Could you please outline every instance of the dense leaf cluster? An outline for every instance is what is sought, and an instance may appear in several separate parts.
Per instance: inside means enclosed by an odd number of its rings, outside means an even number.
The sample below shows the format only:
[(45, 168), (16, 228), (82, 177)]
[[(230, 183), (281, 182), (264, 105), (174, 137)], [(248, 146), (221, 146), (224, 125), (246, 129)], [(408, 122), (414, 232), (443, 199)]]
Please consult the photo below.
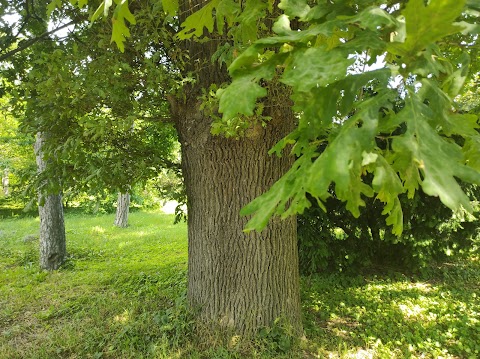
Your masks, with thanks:
[[(323, 211), (319, 206), (312, 206), (298, 217), (299, 254), (300, 270), (304, 273), (311, 273), (328, 270), (337, 271), (348, 271), (369, 270), (379, 268), (383, 271), (398, 270), (418, 271), (437, 262), (457, 260), (478, 246), (478, 226), (471, 216), (461, 213), (454, 213), (442, 204), (438, 198), (428, 196), (419, 189), (412, 200), (403, 195), (400, 199), (404, 214), (404, 229), (401, 236), (393, 235), (385, 223), (382, 203), (371, 198), (366, 199), (366, 205), (358, 218), (353, 216), (331, 190), (332, 195), (326, 202), (327, 211)], [(462, 185), (463, 189), (473, 198), (478, 198), (478, 187)]]
[[(77, 193), (83, 191), (93, 194), (109, 191), (127, 191), (138, 183), (144, 183), (150, 178), (156, 177), (161, 168), (178, 169), (177, 159), (171, 154), (176, 142), (176, 133), (169, 122), (164, 90), (158, 83), (164, 72), (159, 62), (166, 61), (161, 52), (152, 47), (153, 37), (132, 43), (122, 55), (110, 47), (108, 40), (112, 28), (103, 22), (89, 27), (83, 12), (68, 7), (56, 12), (50, 5), (48, 11), (53, 12), (50, 25), (57, 19), (66, 20), (72, 16), (80, 20), (76, 27), (60, 38), (50, 35), (13, 57), (0, 68), (5, 87), (11, 95), (14, 115), (21, 120), (23, 131), (31, 135), (41, 131), (48, 139), (42, 150), (49, 166), (30, 187), (33, 193), (41, 183), (42, 190), (49, 192)], [(18, 34), (12, 41), (12, 46), (19, 46), (24, 36), (34, 36), (42, 30), (34, 31), (37, 23), (43, 24), (43, 31), (47, 28), (46, 8), (42, 8), (41, 16), (34, 21), (21, 11), (21, 3), (11, 2), (13, 12), (20, 16), (17, 22)]]
[[(346, 204), (347, 209), (356, 217), (360, 215), (360, 207), (367, 205), (364, 199), (374, 197), (383, 203), (387, 224), (391, 225), (395, 234), (400, 235), (403, 229), (403, 211), (399, 197), (406, 192), (411, 199), (420, 187), (426, 194), (439, 197), (444, 204), (452, 209), (472, 209), (470, 202), (455, 178), (471, 183), (479, 183), (480, 176), (473, 157), (478, 135), (477, 117), (453, 110), (452, 98), (458, 94), (467, 76), (469, 60), (466, 52), (457, 57), (445, 57), (439, 42), (452, 35), (478, 33), (479, 27), (470, 17), (462, 18), (464, 12), (478, 16), (478, 11), (463, 1), (435, 1), (426, 6), (423, 0), (412, 0), (407, 3), (379, 7), (375, 1), (364, 1), (354, 5), (346, 1), (333, 3), (321, 1), (313, 6), (304, 1), (281, 1), (280, 6), (284, 11), (272, 28), (276, 35), (260, 39), (238, 56), (228, 69), (235, 80), (228, 88), (220, 93), (220, 110), (226, 120), (239, 114), (252, 115), (257, 100), (268, 93), (259, 81), (272, 79), (276, 76), (292, 90), (293, 107), (299, 114), (298, 127), (271, 151), (278, 154), (289, 149), (298, 158), (291, 170), (266, 193), (247, 206), (243, 213), (254, 215), (246, 229), (263, 229), (273, 214), (285, 216), (302, 212), (312, 204), (312, 197), (322, 209), (330, 195), (329, 190), (334, 183), (335, 196)], [(373, 65), (380, 55), (384, 60), (383, 68), (356, 72), (351, 69), (358, 55), (366, 57), (366, 65)], [(406, 104), (398, 113), (392, 109), (392, 103), (399, 92)], [(463, 148), (451, 139), (460, 135), (474, 151)], [(232, 94), (238, 92), (245, 94), (242, 103), (232, 103)], [(363, 97), (363, 88), (373, 86), (375, 97)], [(328, 144), (322, 152), (318, 152), (319, 142), (326, 140)], [(378, 145), (379, 137), (388, 143), (383, 148)], [(373, 176), (370, 183), (364, 179)], [(406, 129), (398, 133), (400, 126)]]

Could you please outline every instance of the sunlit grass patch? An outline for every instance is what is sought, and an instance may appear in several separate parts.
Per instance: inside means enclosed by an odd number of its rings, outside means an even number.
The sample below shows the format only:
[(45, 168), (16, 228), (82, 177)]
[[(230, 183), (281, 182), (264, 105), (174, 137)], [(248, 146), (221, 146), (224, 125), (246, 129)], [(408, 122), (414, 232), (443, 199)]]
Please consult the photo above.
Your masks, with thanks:
[(103, 234), (105, 233), (105, 229), (102, 227), (97, 225), (97, 226), (92, 227), (91, 230), (92, 234)]
[[(309, 340), (317, 343), (322, 349), (323, 355), (329, 355), (333, 352), (338, 352), (338, 345), (347, 345), (346, 357), (352, 354), (353, 347), (373, 350), (374, 357), (396, 358), (413, 357), (475, 358), (480, 356), (480, 332), (478, 324), (480, 302), (477, 297), (475, 286), (464, 285), (460, 290), (458, 280), (453, 280), (459, 273), (445, 276), (445, 268), (436, 272), (437, 277), (430, 281), (426, 280), (417, 281), (406, 278), (395, 280), (387, 278), (351, 278), (346, 281), (344, 276), (338, 275), (309, 277), (304, 280), (303, 302), (307, 318), (307, 332), (311, 333)], [(475, 263), (465, 264), (469, 273), (467, 277), (480, 279), (480, 272)], [(459, 270), (454, 267), (454, 273)]]
[[(68, 261), (60, 271), (49, 273), (38, 270), (38, 242), (23, 243), (21, 239), (28, 233), (38, 232), (38, 221), (30, 218), (1, 221), (2, 238), (0, 266), (0, 358), (86, 358), (91, 357), (134, 358), (146, 355), (156, 342), (162, 341), (163, 334), (153, 319), (157, 314), (172, 305), (172, 301), (185, 291), (186, 251), (186, 228), (184, 224), (172, 227), (173, 217), (157, 213), (133, 213), (130, 217), (132, 227), (122, 231), (113, 226), (113, 216), (83, 216), (75, 215), (66, 217)], [(131, 242), (132, 246), (120, 246), (126, 242)]]

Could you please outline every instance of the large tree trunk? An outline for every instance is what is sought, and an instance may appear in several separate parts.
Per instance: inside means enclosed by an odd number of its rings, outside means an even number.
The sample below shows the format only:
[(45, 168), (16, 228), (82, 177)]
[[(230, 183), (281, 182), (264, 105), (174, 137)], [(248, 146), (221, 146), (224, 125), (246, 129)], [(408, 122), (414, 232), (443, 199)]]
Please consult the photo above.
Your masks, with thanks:
[(114, 225), (121, 228), (126, 228), (128, 225), (128, 220), (130, 200), (130, 196), (129, 193), (120, 193), (118, 194), (117, 203), (116, 216), (115, 218)]
[(188, 201), (188, 238), (189, 242), (188, 277), (188, 297), (191, 304), (199, 309), (204, 320), (232, 328), (243, 334), (251, 334), (260, 328), (271, 325), (278, 317), (290, 323), (297, 333), (301, 332), (298, 261), (296, 229), (296, 219), (292, 217), (282, 221), (278, 219), (272, 220), (267, 229), (260, 233), (253, 232), (248, 234), (242, 232), (247, 220), (239, 214), (241, 208), (270, 187), (291, 166), (291, 159), (267, 155), (268, 150), (291, 129), (293, 118), (277, 112), (276, 117), (265, 129), (259, 126), (247, 131), (247, 136), (239, 140), (228, 139), (210, 134), (210, 121), (194, 106), (187, 105), (179, 123), (179, 133), (182, 146), (182, 162)]
[[(66, 240), (62, 200), (62, 196), (58, 194), (45, 195), (40, 192), (39, 197), (40, 236), (40, 265), (41, 269), (54, 270), (58, 269), (65, 260), (66, 256)], [(38, 133), (36, 138), (35, 147), (36, 160), (38, 172), (43, 172), (46, 167), (46, 163), (43, 157), (42, 148), (44, 141), (44, 134)]]
[[(187, 192), (189, 257), (188, 262), (188, 298), (191, 305), (198, 308), (204, 320), (234, 329), (241, 334), (252, 334), (262, 327), (272, 325), (275, 319), (279, 318), (289, 323), (297, 333), (301, 333), (301, 321), (296, 224), (296, 218), (291, 217), (283, 221), (274, 218), (262, 233), (252, 232), (247, 234), (242, 231), (248, 219), (239, 215), (240, 209), (267, 189), (290, 168), (292, 158), (269, 156), (268, 151), (274, 144), (292, 130), (295, 121), (287, 101), (265, 103), (266, 115), (273, 118), (264, 129), (260, 124), (247, 130), (245, 137), (238, 140), (210, 135), (211, 119), (200, 110), (199, 95), (212, 84), (219, 85), (229, 80), (225, 67), (221, 68), (210, 60), (221, 42), (217, 35), (216, 41), (205, 42), (187, 41), (182, 44), (183, 49), (189, 53), (191, 61), (185, 63), (185, 72), (196, 75), (195, 83), (186, 86), (177, 101), (170, 99), (172, 115), (175, 121), (182, 147), (182, 169)], [(180, 4), (180, 21), (205, 4), (204, 0), (183, 0)]]

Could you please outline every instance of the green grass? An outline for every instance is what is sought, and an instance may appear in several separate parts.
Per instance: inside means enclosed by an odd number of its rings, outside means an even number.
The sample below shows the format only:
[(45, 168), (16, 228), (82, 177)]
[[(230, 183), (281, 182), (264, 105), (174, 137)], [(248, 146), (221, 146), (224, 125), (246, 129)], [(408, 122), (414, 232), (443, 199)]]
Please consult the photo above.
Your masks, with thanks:
[(187, 247), (185, 224), (173, 225), (173, 216), (152, 212), (131, 213), (129, 229), (118, 229), (113, 226), (113, 215), (94, 216), (67, 215), (66, 222), (69, 259), (61, 270), (50, 273), (38, 270), (38, 218), (2, 219), (0, 223), (0, 358), (240, 358), (244, 357), (267, 358), (480, 358), (480, 263), (478, 257), (432, 269), (427, 277), (413, 278), (400, 274), (357, 276), (341, 274), (319, 275), (302, 278), (302, 298), (306, 339), (296, 341), (289, 351), (291, 340), (281, 326), (263, 331), (253, 342), (236, 344), (226, 333), (209, 332), (195, 325), (192, 314), (185, 307)]

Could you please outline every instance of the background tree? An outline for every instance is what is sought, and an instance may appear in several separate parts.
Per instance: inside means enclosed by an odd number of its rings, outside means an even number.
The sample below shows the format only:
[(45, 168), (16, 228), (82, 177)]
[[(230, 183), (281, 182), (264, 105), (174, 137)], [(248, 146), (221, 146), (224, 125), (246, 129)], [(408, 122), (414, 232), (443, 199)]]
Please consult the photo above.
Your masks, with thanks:
[(0, 125), (0, 167), (2, 171), (2, 177), (8, 180), (8, 190), (9, 200), (15, 202), (24, 203), (28, 203), (28, 198), (24, 198), (25, 185), (23, 179), (35, 171), (35, 160), (32, 149), (33, 147), (33, 141), (19, 131), (18, 126), (18, 121), (11, 113), (8, 97), (5, 96), (0, 99), (0, 110), (2, 114)]
[[(67, 254), (66, 247), (66, 240), (65, 225), (62, 198), (61, 193), (47, 194), (40, 186), (39, 191), (39, 200), (40, 234), (40, 268), (48, 270), (56, 270), (63, 264), (66, 259)], [(48, 163), (44, 156), (42, 148), (45, 141), (45, 133), (39, 132), (36, 139), (35, 146), (35, 150), (38, 170), (41, 175), (47, 167)]]
[[(77, 27), (61, 38), (56, 38), (57, 48), (49, 52), (35, 52), (35, 62), (48, 65), (43, 73), (27, 70), (22, 78), (16, 77), (21, 85), (17, 91), (17, 98), (21, 98), (32, 91), (36, 93), (35, 101), (45, 112), (54, 114), (55, 119), (23, 118), (23, 128), (25, 132), (34, 133), (40, 129), (48, 129), (52, 134), (49, 139), (47, 152), (56, 152), (55, 160), (39, 181), (45, 180), (51, 174), (61, 174), (63, 189), (70, 194), (82, 191), (93, 193), (107, 188), (111, 191), (123, 191), (157, 174), (159, 168), (178, 167), (172, 161), (171, 150), (176, 141), (172, 126), (168, 124), (169, 118), (165, 118), (166, 108), (165, 101), (159, 100), (159, 94), (163, 91), (146, 76), (146, 68), (154, 69), (153, 63), (160, 60), (149, 57), (132, 47), (129, 53), (112, 52), (107, 40), (110, 35), (109, 28), (102, 24), (92, 28), (82, 21), (82, 12), (75, 14), (68, 9), (60, 13), (53, 13), (53, 19), (58, 22), (75, 16), (78, 22)], [(20, 62), (16, 55), (10, 62)], [(150, 75), (155, 76), (152, 69)]]
[[(23, 99), (15, 98), (15, 91), (10, 94), (15, 104), (19, 104), (19, 108), (24, 107), (26, 117), (34, 121), (51, 116), (39, 103), (36, 97), (35, 78), (43, 71), (47, 70), (48, 66), (43, 61), (41, 53), (51, 51), (55, 48), (49, 36), (45, 3), (26, 2), (23, 7), (19, 4), (14, 2), (5, 2), (5, 8), (2, 12), (14, 11), (21, 20), (20, 26), (13, 26), (16, 34), (7, 28), (3, 17), (1, 30), (3, 34), (2, 41), (8, 49), (15, 46), (22, 47), (23, 37), (28, 36), (35, 38), (46, 38), (42, 43), (36, 43), (18, 58), (2, 67), (2, 74), (9, 82), (3, 81), (4, 86), (16, 87), (19, 80), (29, 76), (33, 85), (22, 94), (27, 96)], [(47, 191), (46, 180), (37, 183), (37, 189), (39, 204), (40, 226), (40, 267), (49, 270), (56, 270), (66, 260), (66, 241), (61, 194), (61, 186), (57, 177), (50, 177), (49, 183), (53, 184), (53, 191)], [(36, 132), (35, 152), (38, 174), (44, 175), (49, 164), (55, 157), (44, 152), (44, 146), (49, 137), (49, 131), (44, 128), (38, 128)], [(35, 52), (41, 55), (36, 57)]]

